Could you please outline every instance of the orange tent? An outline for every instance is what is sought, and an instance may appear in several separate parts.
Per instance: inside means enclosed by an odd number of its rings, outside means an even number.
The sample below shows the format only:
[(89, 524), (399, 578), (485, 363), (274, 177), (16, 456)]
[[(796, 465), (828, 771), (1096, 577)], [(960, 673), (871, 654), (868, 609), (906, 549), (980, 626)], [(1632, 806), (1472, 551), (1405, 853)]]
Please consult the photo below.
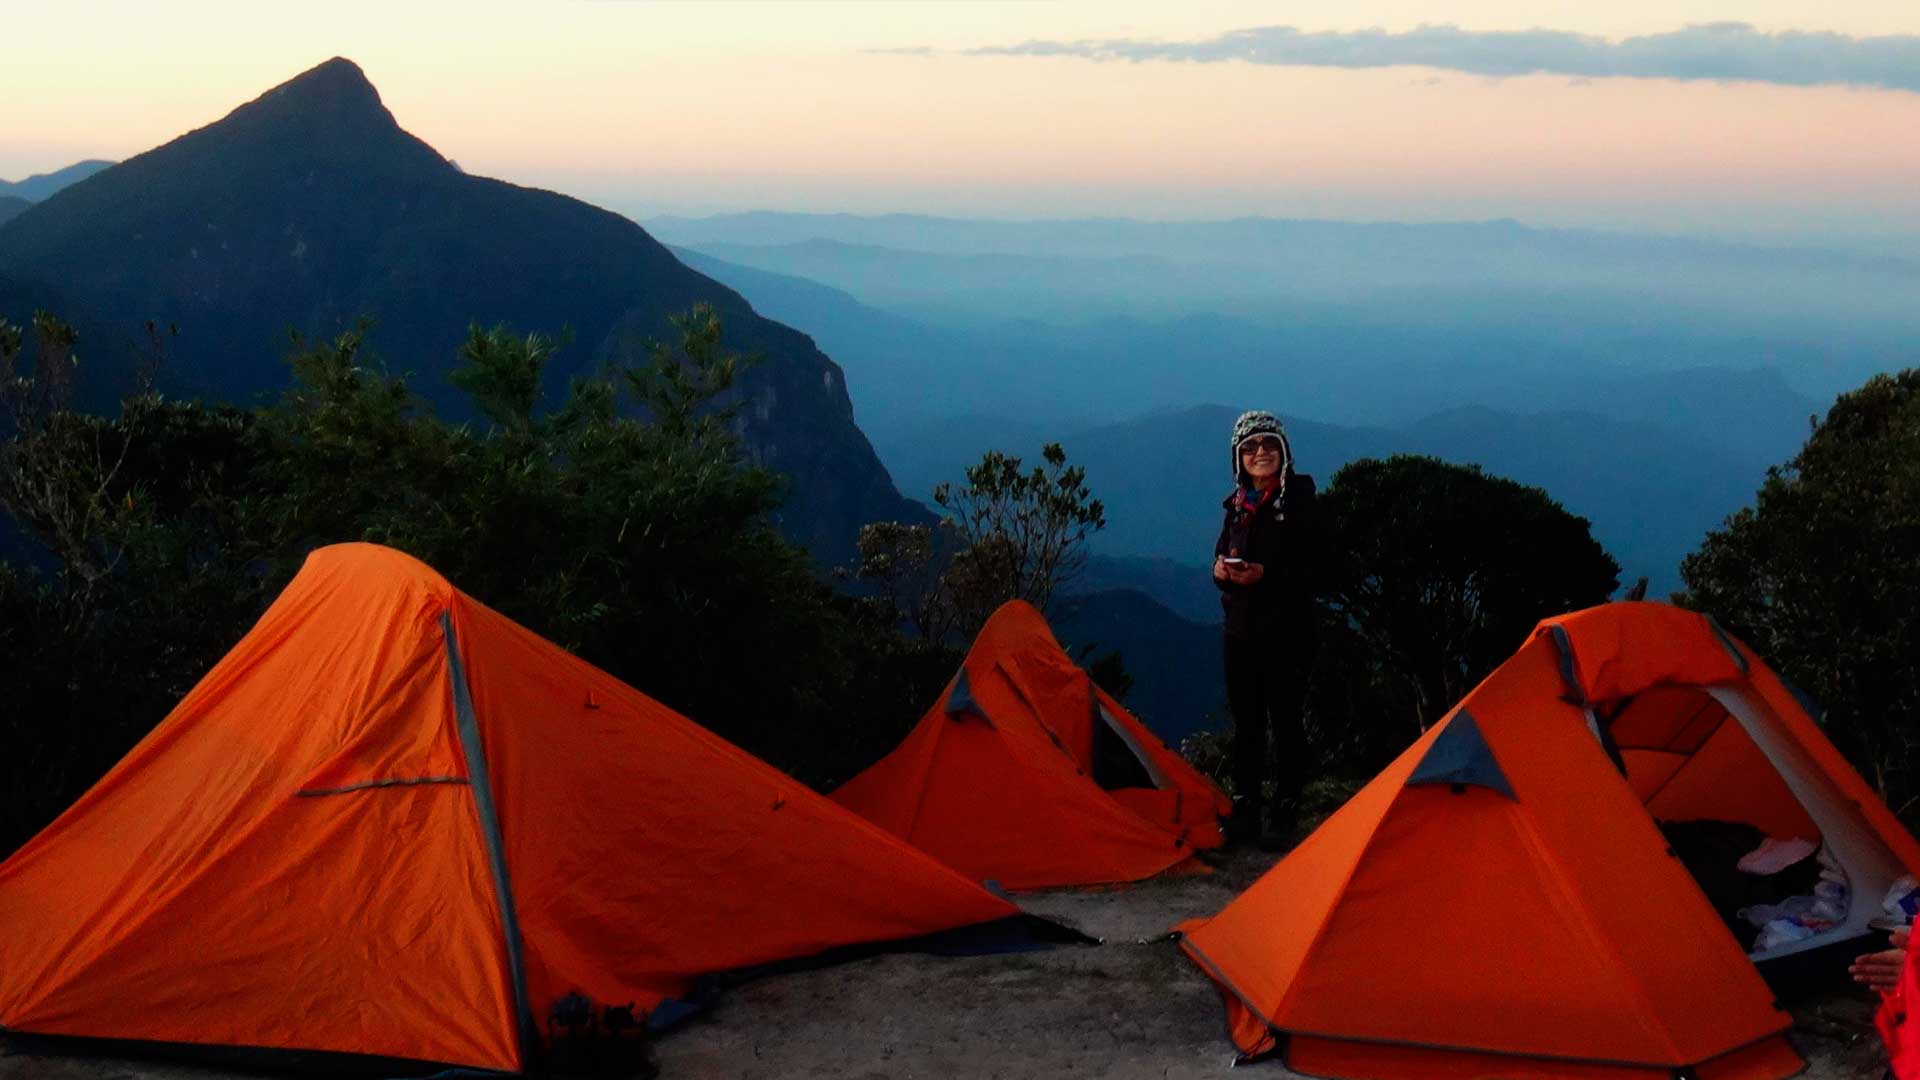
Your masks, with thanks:
[(833, 798), (973, 878), (990, 879), (1014, 889), (1139, 880), (1188, 859), (1194, 849), (1220, 845), (1219, 817), (1230, 808), (1223, 794), (1096, 685), (1060, 648), (1039, 611), (1022, 601), (1006, 603), (987, 621), (946, 692), (897, 749), (834, 792)]
[(1013, 935), (1033, 928), (1011, 905), (721, 739), (467, 597), (420, 562), (382, 547), (346, 545), (319, 550), (254, 628), (148, 737), (76, 804), (0, 867), (0, 1027), (16, 1032), (283, 1050), (318, 1050), (507, 1070), (529, 1066), (555, 1000), (576, 990), (597, 1002), (652, 1007), (688, 991), (695, 976), (814, 954), (851, 943), (898, 941), (983, 923)]
[[(1778, 1009), (1755, 963), (1863, 935), (1889, 883), (1920, 868), (1920, 847), (1825, 738), (1795, 695), (1751, 653), (1703, 616), (1658, 603), (1616, 603), (1543, 622), (1527, 643), (1293, 852), (1216, 916), (1181, 925), (1183, 949), (1221, 986), (1233, 1042), (1249, 1058), (1279, 1053), (1296, 1072), (1346, 1078), (1554, 1077), (1587, 1080), (1772, 1080), (1802, 1068), (1782, 1034), (1792, 1021)], [(1834, 929), (1766, 954), (1747, 955), (1668, 844), (1656, 819), (1743, 821), (1777, 837), (1821, 838), (1859, 897)]]

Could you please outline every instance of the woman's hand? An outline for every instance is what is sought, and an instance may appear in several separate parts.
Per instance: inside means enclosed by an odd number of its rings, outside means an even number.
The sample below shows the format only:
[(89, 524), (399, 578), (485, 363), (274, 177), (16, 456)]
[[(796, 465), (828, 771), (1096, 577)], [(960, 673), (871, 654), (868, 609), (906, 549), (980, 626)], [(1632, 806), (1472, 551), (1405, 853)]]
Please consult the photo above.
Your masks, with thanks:
[(1229, 574), (1223, 556), (1217, 556), (1213, 565), (1212, 574), (1213, 579), (1217, 582), (1226, 581), (1230, 580)]
[(1892, 948), (1878, 952), (1863, 954), (1855, 959), (1849, 969), (1854, 980), (1882, 993), (1889, 993), (1897, 987), (1902, 969), (1906, 959), (1910, 930), (1893, 931), (1891, 939)]
[(1247, 562), (1237, 567), (1226, 567), (1227, 580), (1239, 585), (1250, 586), (1260, 581), (1264, 574), (1264, 568), (1262, 564)]

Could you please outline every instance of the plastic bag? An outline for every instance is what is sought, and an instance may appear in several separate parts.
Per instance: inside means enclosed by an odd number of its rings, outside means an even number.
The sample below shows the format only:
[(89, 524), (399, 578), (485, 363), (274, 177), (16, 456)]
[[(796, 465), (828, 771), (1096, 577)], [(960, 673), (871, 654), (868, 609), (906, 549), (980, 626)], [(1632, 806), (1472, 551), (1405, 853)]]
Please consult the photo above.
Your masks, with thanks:
[(1815, 883), (1814, 893), (1815, 901), (1813, 915), (1834, 922), (1843, 921), (1847, 916), (1850, 905), (1850, 890), (1844, 883), (1827, 880), (1821, 880)]
[(1819, 917), (1818, 909), (1819, 901), (1813, 896), (1793, 896), (1784, 899), (1777, 904), (1761, 904), (1739, 910), (1737, 914), (1755, 926), (1768, 927), (1774, 923), (1805, 917)]
[(1753, 951), (1758, 952), (1766, 952), (1790, 943), (1807, 939), (1812, 936), (1816, 931), (1789, 918), (1780, 918), (1767, 923), (1756, 940)]
[(1905, 875), (1897, 879), (1889, 889), (1883, 902), (1883, 908), (1888, 915), (1911, 921), (1920, 907), (1920, 885), (1912, 875)]

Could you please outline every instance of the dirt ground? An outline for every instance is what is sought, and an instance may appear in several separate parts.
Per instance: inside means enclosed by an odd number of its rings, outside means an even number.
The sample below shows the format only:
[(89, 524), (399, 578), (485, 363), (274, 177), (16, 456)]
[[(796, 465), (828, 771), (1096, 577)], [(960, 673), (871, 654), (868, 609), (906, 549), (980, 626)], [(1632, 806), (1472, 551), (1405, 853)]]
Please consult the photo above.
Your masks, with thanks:
[[(744, 1080), (1059, 1077), (1171, 1080), (1227, 1077), (1233, 1055), (1214, 987), (1161, 936), (1176, 921), (1215, 912), (1269, 866), (1274, 856), (1229, 857), (1212, 875), (1173, 877), (1116, 889), (1035, 894), (1020, 898), (1029, 911), (1070, 924), (1104, 941), (1104, 945), (974, 958), (891, 955), (820, 969), (770, 976), (732, 990), (711, 1012), (661, 1037), (653, 1054), (663, 1080), (726, 1077)], [(1873, 1005), (1866, 995), (1840, 994), (1796, 1006), (1794, 1040), (1809, 1063), (1807, 1080), (1876, 1080), (1885, 1059), (1871, 1025)], [(250, 1074), (132, 1060), (33, 1057), (15, 1054), (0, 1057), (0, 1080), (230, 1080)], [(1277, 1063), (1264, 1063), (1233, 1074), (1253, 1080), (1294, 1076)]]

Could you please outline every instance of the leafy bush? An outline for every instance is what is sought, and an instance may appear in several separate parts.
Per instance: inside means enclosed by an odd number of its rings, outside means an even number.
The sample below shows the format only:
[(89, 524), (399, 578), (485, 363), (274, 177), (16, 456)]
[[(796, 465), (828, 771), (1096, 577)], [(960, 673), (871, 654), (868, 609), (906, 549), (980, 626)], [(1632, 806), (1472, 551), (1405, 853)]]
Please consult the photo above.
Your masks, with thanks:
[(1591, 536), (1587, 520), (1567, 512), (1543, 490), (1429, 457), (1402, 455), (1354, 461), (1335, 474), (1320, 504), (1329, 538), (1319, 597), (1324, 612), (1322, 642), (1309, 704), (1310, 736), (1331, 764), (1368, 775), (1394, 756), (1520, 646), (1538, 620), (1606, 601), (1617, 586), (1618, 565)]
[(965, 484), (942, 483), (932, 491), (933, 502), (948, 514), (935, 526), (882, 522), (863, 527), (856, 543), (859, 559), (851, 575), (870, 586), (898, 620), (929, 642), (955, 644), (971, 640), (995, 610), (1011, 600), (1022, 600), (1045, 612), (1057, 590), (1084, 569), (1089, 537), (1106, 526), (1104, 507), (1086, 485), (1083, 467), (1068, 466), (1062, 445), (1052, 442), (1042, 447), (1043, 465), (1024, 470), (1022, 458), (991, 450), (965, 471)]
[(1681, 566), (1687, 589), (1677, 600), (1711, 614), (1758, 651), (1779, 672), (1825, 706), (1824, 723), (1829, 736), (1899, 813), (1913, 822), (1920, 807), (1920, 647), (1920, 369), (1875, 377), (1837, 400), (1794, 459), (1769, 471), (1753, 505), (1729, 517)]

